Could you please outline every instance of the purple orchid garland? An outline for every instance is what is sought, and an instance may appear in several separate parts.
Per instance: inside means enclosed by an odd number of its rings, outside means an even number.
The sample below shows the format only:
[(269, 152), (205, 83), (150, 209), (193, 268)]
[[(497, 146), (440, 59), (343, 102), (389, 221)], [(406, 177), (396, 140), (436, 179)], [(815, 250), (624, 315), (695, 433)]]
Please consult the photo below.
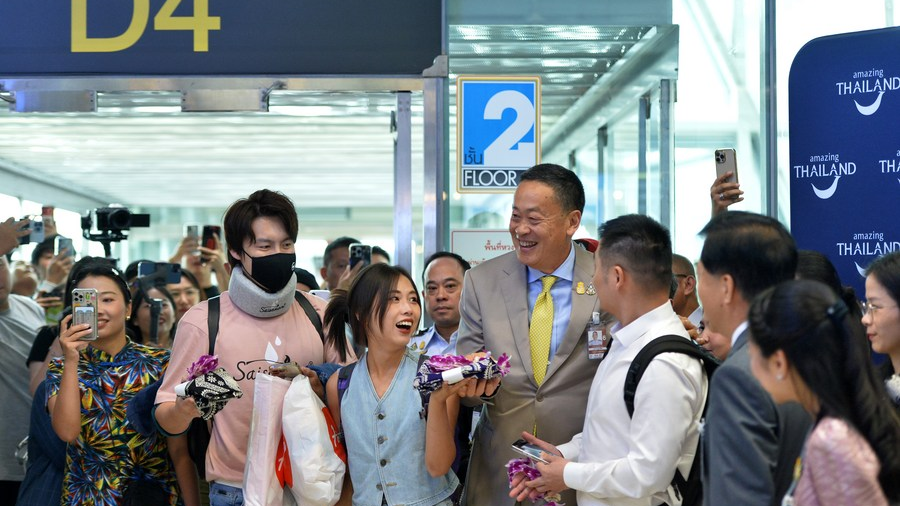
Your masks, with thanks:
[[(456, 382), (463, 378), (472, 377), (480, 379), (489, 379), (505, 376), (510, 370), (510, 358), (504, 353), (497, 360), (488, 353), (473, 360), (459, 355), (438, 355), (430, 357), (423, 363), (417, 374), (413, 386), (425, 395), (440, 388), (444, 381)], [(449, 371), (456, 371), (448, 376), (444, 374)], [(450, 378), (456, 376), (455, 380)]]
[(191, 364), (187, 370), (189, 380), (197, 378), (215, 370), (218, 366), (218, 357), (214, 355), (203, 355), (198, 358), (198, 360)]
[[(527, 481), (532, 481), (542, 475), (531, 460), (527, 458), (513, 458), (506, 465), (508, 476), (509, 486), (512, 487), (512, 482), (516, 475), (523, 474)], [(538, 494), (537, 499), (544, 499), (544, 506), (565, 506), (565, 504), (560, 502), (558, 493), (550, 497), (545, 497), (545, 494)]]

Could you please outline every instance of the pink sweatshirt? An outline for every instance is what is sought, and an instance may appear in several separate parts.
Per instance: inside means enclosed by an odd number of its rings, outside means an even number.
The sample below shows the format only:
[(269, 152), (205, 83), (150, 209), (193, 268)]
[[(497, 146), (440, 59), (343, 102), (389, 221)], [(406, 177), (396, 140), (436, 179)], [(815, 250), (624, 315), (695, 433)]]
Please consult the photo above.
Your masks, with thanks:
[[(231, 400), (223, 410), (215, 415), (211, 439), (206, 458), (207, 480), (240, 485), (243, 479), (254, 396), (254, 379), (261, 374), (268, 374), (270, 364), (289, 360), (304, 365), (310, 363), (339, 362), (338, 352), (332, 348), (325, 350), (318, 334), (299, 304), (294, 302), (287, 313), (273, 318), (255, 318), (235, 307), (226, 291), (220, 298), (220, 319), (215, 351), (221, 365), (239, 382), (244, 397)], [(174, 386), (187, 379), (187, 369), (198, 358), (208, 352), (207, 302), (204, 301), (190, 309), (179, 322), (167, 374), (156, 398), (156, 404), (176, 401)], [(325, 301), (312, 296), (307, 296), (320, 315), (324, 313)]]

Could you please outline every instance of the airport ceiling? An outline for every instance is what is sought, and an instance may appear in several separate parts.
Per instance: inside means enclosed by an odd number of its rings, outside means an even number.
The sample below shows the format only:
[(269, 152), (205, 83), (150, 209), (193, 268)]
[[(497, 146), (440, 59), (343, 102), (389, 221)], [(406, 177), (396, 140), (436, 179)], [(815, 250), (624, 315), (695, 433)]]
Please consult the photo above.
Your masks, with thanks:
[[(175, 91), (98, 91), (97, 113), (19, 113), (0, 108), (0, 172), (37, 179), (99, 200), (135, 206), (220, 208), (255, 188), (267, 187), (285, 192), (302, 208), (384, 207), (393, 205), (393, 138), (390, 129), (391, 113), (396, 107), (396, 95), (390, 92), (272, 91), (269, 102), (270, 112), (238, 113), (181, 113), (182, 95)], [(598, 81), (616, 71), (623, 60), (638, 56), (642, 40), (653, 36), (655, 27), (450, 25), (449, 36), (450, 70), (450, 147), (455, 152), (455, 77), (459, 75), (540, 75), (542, 84), (541, 128), (545, 139)], [(422, 192), (422, 93), (412, 93), (414, 192)], [(15, 92), (0, 92), (0, 99), (15, 100)], [(16, 189), (0, 188), (0, 193), (17, 195)], [(455, 155), (451, 152), (450, 165), (455, 165)]]

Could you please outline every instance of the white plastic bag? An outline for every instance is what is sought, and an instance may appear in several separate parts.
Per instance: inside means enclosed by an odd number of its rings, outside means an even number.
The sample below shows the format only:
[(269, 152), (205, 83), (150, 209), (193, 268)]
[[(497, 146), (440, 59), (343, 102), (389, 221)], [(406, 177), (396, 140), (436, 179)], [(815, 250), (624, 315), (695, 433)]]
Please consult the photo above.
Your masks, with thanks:
[(258, 374), (254, 382), (254, 399), (243, 484), (244, 506), (287, 506), (296, 504), (292, 496), (285, 488), (284, 476), (290, 476), (290, 466), (283, 446), (282, 425), (282, 409), (286, 393), (291, 385), (289, 381), (265, 374)]
[(313, 391), (307, 377), (300, 375), (295, 377), (285, 397), (282, 416), (284, 436), (289, 450), (294, 484), (290, 489), (298, 504), (305, 506), (332, 506), (339, 500), (346, 468), (346, 453), (336, 434), (337, 430), (329, 412), (317, 395)]

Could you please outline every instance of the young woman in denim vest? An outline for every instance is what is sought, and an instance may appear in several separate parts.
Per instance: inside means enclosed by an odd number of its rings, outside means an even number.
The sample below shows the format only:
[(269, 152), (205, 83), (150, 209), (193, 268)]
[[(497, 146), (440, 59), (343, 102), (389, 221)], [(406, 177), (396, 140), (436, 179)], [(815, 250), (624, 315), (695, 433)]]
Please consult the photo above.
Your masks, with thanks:
[(451, 386), (445, 384), (424, 402), (412, 384), (417, 371), (418, 354), (408, 350), (409, 341), (418, 329), (421, 312), (420, 300), (414, 281), (404, 269), (383, 264), (376, 264), (363, 269), (346, 292), (339, 290), (333, 292), (325, 316), (329, 340), (344, 353), (348, 345), (345, 328), (348, 323), (357, 346), (369, 348), (360, 358), (340, 400), (338, 393), (338, 374), (332, 375), (327, 385), (328, 406), (338, 426), (342, 427), (348, 455), (348, 469), (340, 504), (371, 506), (402, 504), (409, 506), (451, 505), (450, 497), (460, 482), (450, 469), (456, 453), (453, 434), (460, 396), (476, 395), (479, 386), (472, 378)]

